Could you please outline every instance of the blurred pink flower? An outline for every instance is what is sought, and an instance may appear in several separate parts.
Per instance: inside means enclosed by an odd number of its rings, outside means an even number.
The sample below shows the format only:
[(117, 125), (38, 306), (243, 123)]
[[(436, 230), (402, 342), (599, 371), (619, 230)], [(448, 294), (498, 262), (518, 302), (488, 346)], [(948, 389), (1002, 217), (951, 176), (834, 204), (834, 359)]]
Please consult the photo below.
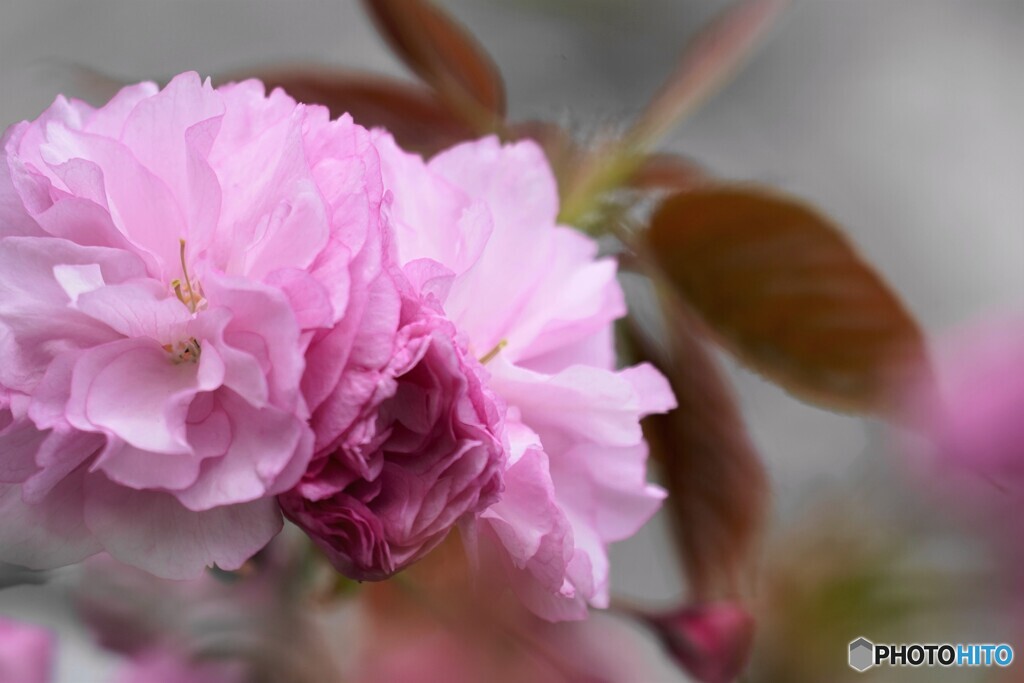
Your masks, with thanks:
[(915, 419), (928, 435), (932, 453), (942, 466), (974, 474), (1005, 491), (1010, 490), (1016, 497), (1024, 492), (1024, 352), (1024, 318), (1009, 318), (980, 324), (949, 339), (940, 359), (937, 384), (925, 386), (914, 399)]
[[(0, 559), (38, 569), (67, 564), (104, 550), (118, 559), (171, 579), (195, 576), (207, 565), (236, 569), (281, 529), (281, 516), (274, 496), (292, 488), (304, 471), (315, 448), (309, 415), (338, 390), (345, 359), (313, 354), (307, 375), (304, 352), (339, 328), (350, 336), (352, 312), (381, 263), (385, 242), (380, 221), (381, 179), (368, 133), (344, 117), (332, 123), (325, 108), (299, 105), (279, 90), (267, 95), (258, 81), (215, 88), (187, 72), (160, 91), (152, 82), (127, 87), (100, 109), (60, 97), (39, 119), (14, 125), (3, 137), (0, 161), (0, 401)], [(370, 327), (377, 312), (369, 307), (354, 324)]]
[(989, 319), (944, 337), (937, 346), (934, 381), (913, 386), (908, 398), (908, 422), (916, 429), (902, 441), (913, 468), (914, 482), (925, 487), (937, 506), (954, 513), (987, 542), (1014, 596), (1024, 584), (1024, 528), (1019, 514), (1024, 497), (1024, 318), (1018, 315)]
[(676, 404), (665, 378), (647, 364), (616, 372), (612, 322), (626, 312), (614, 260), (597, 257), (598, 244), (574, 229), (557, 225), (558, 201), (554, 177), (540, 148), (529, 141), (505, 146), (492, 138), (456, 146), (427, 162), (401, 151), (384, 132), (377, 135), (399, 257), (410, 279), (426, 297), (435, 297), (486, 368), (487, 384), (507, 405), (506, 435), (509, 451), (502, 498), (466, 528), (471, 540), (478, 535), (482, 558), (503, 565), (518, 596), (536, 613), (550, 620), (585, 618), (588, 605), (608, 606), (608, 544), (632, 536), (658, 508), (665, 492), (645, 480), (647, 449), (638, 421), (645, 415), (671, 409)]
[(47, 683), (52, 680), (53, 665), (55, 656), (53, 635), (47, 629), (0, 617), (0, 683)]
[(193, 661), (187, 657), (170, 649), (143, 652), (134, 656), (118, 670), (113, 683), (241, 683), (247, 679), (244, 668), (239, 663), (213, 660)]
[(1020, 514), (1024, 500), (1024, 316), (1017, 314), (977, 322), (942, 338), (936, 346), (933, 381), (913, 386), (909, 394), (907, 419), (914, 431), (902, 434), (904, 450), (911, 464), (911, 483), (923, 487), (927, 498), (946, 519), (951, 515), (967, 532), (961, 540), (971, 549), (963, 555), (983, 566), (989, 561), (993, 570), (984, 583), (983, 599), (992, 600), (991, 618), (994, 624), (1006, 619), (1015, 622), (1019, 638), (1024, 629), (1024, 525)]
[[(364, 683), (387, 681), (391, 683), (429, 683), (435, 681), (486, 681), (496, 683), (625, 683), (642, 682), (683, 683), (695, 680), (682, 670), (650, 630), (633, 620), (610, 612), (595, 613), (588, 620), (553, 623), (543, 620), (514, 602), (476, 600), (467, 595), (445, 592), (455, 587), (432, 586), (427, 596), (411, 610), (406, 602), (361, 618), (355, 643), (344, 669), (344, 679)], [(435, 612), (423, 606), (432, 602), (444, 607)]]

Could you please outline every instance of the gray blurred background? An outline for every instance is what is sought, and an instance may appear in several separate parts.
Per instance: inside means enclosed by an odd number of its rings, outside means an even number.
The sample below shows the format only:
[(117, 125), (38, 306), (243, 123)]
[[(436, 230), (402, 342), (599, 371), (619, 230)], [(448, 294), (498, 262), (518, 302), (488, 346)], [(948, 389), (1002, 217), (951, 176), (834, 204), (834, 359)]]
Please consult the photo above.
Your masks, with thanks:
[[(834, 218), (901, 294), (929, 332), (937, 334), (984, 314), (1022, 307), (1024, 293), (1024, 0), (806, 0), (794, 3), (740, 75), (670, 138), (667, 147), (695, 158), (723, 177), (769, 183), (810, 200)], [(37, 114), (72, 82), (69, 65), (86, 66), (125, 80), (163, 79), (186, 69), (210, 75), (275, 63), (311, 60), (399, 75), (404, 73), (352, 0), (0, 0), (0, 127)], [(727, 3), (716, 0), (445, 0), (441, 2), (474, 31), (505, 71), (513, 118), (557, 118), (585, 128), (617, 124), (637, 112), (671, 68), (686, 39)], [(751, 431), (769, 463), (780, 520), (798, 514), (810, 491), (865, 474), (884, 459), (888, 444), (873, 424), (806, 407), (751, 374), (731, 367)], [(49, 589), (22, 588), (0, 592), (0, 612), (52, 625), (60, 631), (62, 652), (59, 682), (106, 681), (111, 666), (71, 624), (57, 583)], [(684, 594), (660, 519), (640, 535), (614, 549), (614, 587), (624, 596), (667, 604)]]

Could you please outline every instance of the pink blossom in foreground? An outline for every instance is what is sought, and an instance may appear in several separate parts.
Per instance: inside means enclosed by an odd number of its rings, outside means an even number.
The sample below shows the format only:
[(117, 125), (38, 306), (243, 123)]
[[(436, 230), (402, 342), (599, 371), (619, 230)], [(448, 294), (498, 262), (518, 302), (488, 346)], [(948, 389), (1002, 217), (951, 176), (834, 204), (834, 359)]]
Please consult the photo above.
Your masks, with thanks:
[(915, 418), (927, 434), (932, 453), (943, 467), (974, 475), (1018, 498), (1024, 491), (1024, 353), (1024, 318), (989, 321), (948, 339), (938, 366), (939, 381), (918, 394), (914, 402)]
[[(685, 672), (653, 631), (638, 622), (610, 611), (594, 613), (587, 620), (552, 623), (538, 617), (514, 601), (481, 600), (458, 584), (431, 583), (422, 602), (366, 598), (361, 611), (348, 610), (349, 619), (359, 619), (345, 657), (341, 658), (343, 680), (359, 683), (434, 683), (438, 681), (486, 681), (490, 683), (630, 683), (638, 682), (687, 683), (698, 680)], [(504, 577), (482, 577), (488, 591), (494, 590)], [(433, 611), (428, 604), (442, 607)]]
[(281, 516), (275, 497), (295, 485), (313, 454), (315, 436), (308, 422), (342, 383), (343, 359), (312, 354), (307, 374), (305, 352), (345, 325), (374, 326), (372, 306), (353, 323), (353, 310), (380, 269), (386, 242), (380, 223), (381, 184), (377, 158), (366, 132), (346, 117), (332, 123), (325, 108), (298, 105), (280, 90), (267, 95), (256, 80), (215, 89), (191, 73), (178, 76), (162, 91), (150, 82), (127, 87), (100, 109), (61, 97), (37, 120), (14, 125), (4, 134), (0, 158), (0, 423), (0, 560), (37, 568), (68, 564), (101, 551), (166, 578), (192, 577), (209, 564), (236, 569), (281, 529)]
[(969, 532), (962, 540), (970, 543), (968, 557), (982, 566), (991, 561), (993, 570), (985, 584), (986, 592), (991, 590), (998, 603), (991, 616), (996, 621), (1009, 618), (1019, 634), (1024, 633), (1024, 529), (1021, 512), (1024, 496), (1024, 317), (1017, 313), (976, 323), (942, 338), (936, 346), (934, 369), (935, 381), (915, 386), (908, 397), (908, 420), (914, 431), (903, 435), (902, 445), (912, 465), (910, 482), (923, 487), (929, 499), (944, 516), (951, 515)]
[(131, 658), (119, 669), (112, 683), (242, 683), (247, 680), (244, 668), (238, 662), (209, 659), (202, 661), (192, 661), (187, 657), (170, 649), (164, 649), (139, 653)]
[(529, 141), (506, 146), (491, 138), (457, 146), (426, 162), (400, 150), (385, 133), (377, 136), (400, 261), (416, 285), (442, 302), (444, 312), (468, 340), (470, 352), (485, 364), (487, 386), (507, 405), (506, 436), (509, 449), (502, 498), (466, 527), (471, 537), (477, 535), (482, 558), (505, 568), (516, 594), (536, 613), (551, 620), (584, 618), (588, 606), (608, 606), (608, 544), (632, 536), (658, 508), (665, 492), (645, 480), (647, 449), (638, 421), (645, 415), (671, 409), (676, 404), (666, 380), (647, 364), (616, 372), (612, 323), (626, 312), (613, 260), (597, 257), (597, 243), (577, 231), (555, 224), (558, 207), (556, 183), (541, 150)]
[(52, 674), (55, 657), (53, 635), (47, 629), (0, 617), (0, 683), (47, 683), (52, 680)]
[(902, 441), (913, 464), (913, 483), (924, 484), (939, 507), (954, 513), (977, 531), (976, 538), (987, 540), (1013, 596), (1024, 586), (1024, 529), (1019, 511), (1024, 500), (1024, 323), (1024, 318), (1019, 315), (988, 320), (947, 336), (937, 346), (934, 382), (918, 385), (909, 397), (909, 421), (915, 430)]

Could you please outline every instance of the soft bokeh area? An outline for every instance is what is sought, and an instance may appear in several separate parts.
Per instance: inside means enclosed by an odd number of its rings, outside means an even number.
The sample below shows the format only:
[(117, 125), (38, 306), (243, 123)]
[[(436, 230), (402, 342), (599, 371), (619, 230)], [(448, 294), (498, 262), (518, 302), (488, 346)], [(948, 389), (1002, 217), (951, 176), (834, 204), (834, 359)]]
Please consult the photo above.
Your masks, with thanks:
[[(846, 644), (861, 635), (879, 642), (1010, 642), (1024, 658), (1024, 604), (1020, 601), (1021, 475), (1024, 465), (1020, 426), (1001, 439), (991, 435), (1021, 417), (1024, 399), (1024, 334), (1019, 333), (1024, 304), (1024, 3), (1019, 0), (862, 0), (851, 2), (793, 1), (734, 78), (668, 136), (662, 150), (684, 154), (719, 178), (763, 184), (799, 197), (829, 217), (896, 292), (927, 335), (944, 395), (939, 409), (930, 388), (908, 382), (905, 414), (888, 421), (813, 408), (716, 350), (769, 476), (771, 508), (746, 612), (696, 611), (664, 511), (634, 537), (612, 547), (612, 610), (581, 625), (556, 628), (522, 612), (461, 600), (459, 568), (448, 572), (449, 546), (405, 580), (363, 588), (314, 576), (323, 604), (299, 617), (285, 583), (309, 579), (304, 553), (285, 537), (260, 557), (243, 599), (223, 597), (247, 576), (211, 576), (197, 584), (166, 585), (99, 560), (39, 577), (0, 568), (0, 616), (48, 627), (56, 634), (56, 683), (245, 680), (229, 663), (236, 644), (215, 641), (228, 624), (258, 624), (281, 642), (302, 632), (304, 680), (319, 680), (321, 662), (357, 681), (491, 680), (498, 670), (509, 680), (722, 681), (704, 668), (708, 651), (724, 658), (756, 628), (751, 664), (743, 680), (761, 683), (817, 683), (857, 679), (846, 663)], [(355, 0), (6, 0), (0, 9), (0, 127), (38, 115), (59, 92), (85, 97), (110, 87), (105, 79), (163, 81), (188, 69), (207, 75), (255, 73), (265, 66), (311, 62), (408, 77)], [(687, 40), (729, 4), (718, 0), (445, 0), (439, 3), (471, 30), (503, 69), (512, 119), (553, 119), (584, 139), (636, 116), (668, 74)], [(99, 645), (144, 623), (155, 633), (167, 625), (203, 637), (213, 655), (199, 670), (175, 671), (178, 639), (158, 637)], [(1019, 662), (1008, 670), (876, 670), (874, 680), (950, 681), (1019, 680)], [(419, 593), (414, 578), (441, 576), (434, 593)], [(700, 652), (671, 646), (679, 633)]]

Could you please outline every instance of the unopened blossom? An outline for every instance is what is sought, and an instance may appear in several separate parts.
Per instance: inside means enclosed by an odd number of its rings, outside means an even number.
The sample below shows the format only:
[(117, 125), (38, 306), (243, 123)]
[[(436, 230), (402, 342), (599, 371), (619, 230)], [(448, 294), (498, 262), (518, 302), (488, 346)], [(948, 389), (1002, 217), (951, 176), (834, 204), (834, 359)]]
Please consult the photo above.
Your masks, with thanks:
[(381, 178), (368, 133), (345, 118), (331, 122), (325, 108), (300, 105), (278, 89), (268, 95), (256, 80), (215, 88), (190, 72), (176, 77), (162, 90), (150, 82), (127, 87), (101, 108), (61, 97), (35, 121), (16, 124), (5, 133), (0, 148), (0, 416), (0, 560), (37, 568), (68, 564), (101, 551), (167, 578), (192, 577), (209, 565), (235, 569), (277, 533), (283, 523), (275, 496), (295, 486), (313, 456), (315, 436), (309, 420), (341, 375), (342, 359), (315, 358), (317, 377), (310, 379), (305, 354), (310, 345), (339, 327), (379, 262), (385, 240), (380, 220)]
[(377, 134), (399, 259), (415, 284), (436, 297), (481, 364), (481, 380), (507, 406), (505, 437), (509, 450), (501, 499), (467, 526), (467, 532), (478, 537), (481, 556), (492, 566), (504, 567), (514, 591), (535, 613), (552, 620), (584, 618), (588, 606), (607, 607), (609, 598), (607, 545), (633, 535), (659, 507), (665, 492), (645, 480), (647, 449), (639, 423), (646, 414), (670, 410), (676, 403), (665, 379), (648, 364), (616, 371), (612, 323), (625, 313), (623, 294), (617, 282), (615, 260), (599, 257), (597, 242), (575, 230), (557, 224), (558, 204), (556, 182), (540, 148), (529, 141), (505, 146), (493, 138), (459, 145), (426, 162), (400, 150), (385, 132)]

